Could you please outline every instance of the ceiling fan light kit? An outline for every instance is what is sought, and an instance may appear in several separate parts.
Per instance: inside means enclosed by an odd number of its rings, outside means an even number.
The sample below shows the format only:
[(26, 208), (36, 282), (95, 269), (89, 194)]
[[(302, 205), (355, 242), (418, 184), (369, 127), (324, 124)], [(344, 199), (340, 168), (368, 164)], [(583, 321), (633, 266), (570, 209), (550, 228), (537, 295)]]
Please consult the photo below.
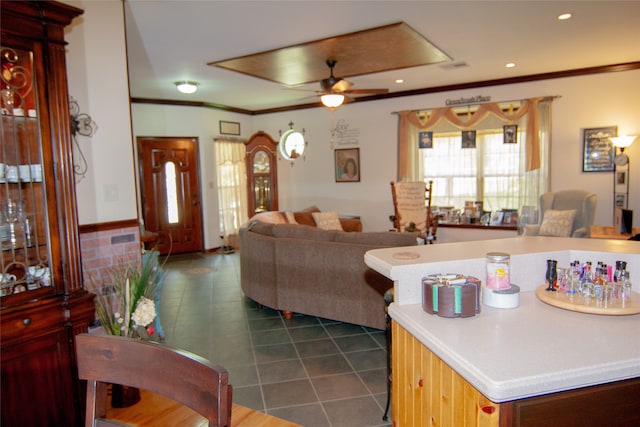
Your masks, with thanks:
[(343, 104), (344, 100), (345, 100), (345, 96), (341, 94), (325, 94), (321, 96), (321, 101), (323, 105), (329, 108), (336, 108)]
[(178, 91), (185, 94), (191, 94), (196, 92), (198, 88), (199, 84), (199, 83), (191, 81), (179, 81), (174, 83), (176, 86)]

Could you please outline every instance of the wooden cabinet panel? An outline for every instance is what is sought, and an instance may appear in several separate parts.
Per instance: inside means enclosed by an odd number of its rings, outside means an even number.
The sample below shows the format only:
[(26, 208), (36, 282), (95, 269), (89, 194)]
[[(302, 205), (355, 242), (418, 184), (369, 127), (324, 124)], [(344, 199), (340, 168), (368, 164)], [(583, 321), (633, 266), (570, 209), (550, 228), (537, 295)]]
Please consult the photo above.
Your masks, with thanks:
[(450, 367), (395, 322), (392, 322), (392, 410), (393, 426), (446, 426), (457, 427), (461, 426), (498, 427), (500, 418), (500, 406), (492, 402), (475, 389)]
[(640, 378), (606, 384), (509, 402), (502, 404), (503, 414), (503, 421), (500, 425), (509, 426), (534, 427), (542, 426), (587, 427), (615, 426), (619, 427), (640, 425)]
[[(69, 334), (61, 324), (57, 329), (47, 328), (48, 333), (35, 339), (26, 341), (14, 346), (2, 347), (2, 425), (11, 426), (69, 426), (78, 425), (74, 412), (68, 410), (74, 406), (73, 377), (67, 374), (72, 370), (69, 340)], [(43, 406), (40, 402), (47, 402)]]

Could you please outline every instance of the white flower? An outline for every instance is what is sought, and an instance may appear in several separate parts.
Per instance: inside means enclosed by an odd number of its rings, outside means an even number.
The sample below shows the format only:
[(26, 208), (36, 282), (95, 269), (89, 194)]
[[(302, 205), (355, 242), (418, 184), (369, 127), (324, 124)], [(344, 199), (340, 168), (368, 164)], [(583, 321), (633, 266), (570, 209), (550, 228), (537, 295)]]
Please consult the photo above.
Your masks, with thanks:
[(145, 297), (141, 297), (132, 316), (132, 320), (134, 321), (135, 325), (145, 327), (152, 323), (156, 316), (155, 303), (151, 300)]

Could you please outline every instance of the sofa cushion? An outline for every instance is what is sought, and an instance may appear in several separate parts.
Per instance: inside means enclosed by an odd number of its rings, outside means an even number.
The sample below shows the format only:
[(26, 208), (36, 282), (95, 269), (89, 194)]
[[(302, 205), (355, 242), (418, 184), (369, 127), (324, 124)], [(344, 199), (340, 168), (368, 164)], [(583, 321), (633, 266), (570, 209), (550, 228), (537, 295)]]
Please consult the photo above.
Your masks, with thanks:
[(342, 232), (336, 233), (334, 240), (336, 242), (352, 244), (371, 245), (385, 247), (407, 246), (416, 245), (417, 241), (416, 235), (411, 233), (389, 232), (384, 231), (380, 232), (368, 232), (364, 233)]
[(278, 224), (273, 226), (273, 235), (276, 237), (290, 238), (323, 241), (333, 241), (336, 231), (324, 230), (311, 226), (296, 224)]
[(571, 233), (573, 223), (576, 213), (576, 209), (566, 210), (554, 210), (550, 209), (545, 211), (543, 219), (540, 227), (539, 234), (541, 236), (569, 237)]
[(263, 235), (270, 236), (274, 236), (273, 228), (275, 224), (263, 222), (256, 220), (250, 222), (247, 228), (251, 231)]
[(339, 219), (338, 211), (331, 211), (329, 212), (316, 212), (312, 213), (313, 218), (315, 223), (318, 228), (325, 230), (337, 230), (342, 231), (343, 229)]

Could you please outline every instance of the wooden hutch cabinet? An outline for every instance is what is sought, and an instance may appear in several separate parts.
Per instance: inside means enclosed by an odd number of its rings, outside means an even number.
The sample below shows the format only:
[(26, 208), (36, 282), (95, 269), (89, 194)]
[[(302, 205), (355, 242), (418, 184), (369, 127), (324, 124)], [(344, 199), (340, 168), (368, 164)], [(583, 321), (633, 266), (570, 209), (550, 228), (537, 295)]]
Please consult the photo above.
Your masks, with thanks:
[(278, 143), (271, 138), (267, 133), (260, 131), (252, 135), (246, 143), (246, 152), (247, 181), (248, 191), (248, 217), (250, 218), (257, 213), (267, 211), (278, 211), (277, 161), (276, 150)]
[(81, 269), (65, 53), (64, 29), (82, 10), (60, 3), (45, 1), (2, 1), (0, 5), (1, 23), (1, 50), (0, 89), (2, 109), (0, 134), (0, 245), (1, 408), (0, 424), (4, 426), (80, 426), (83, 418), (84, 392), (77, 378), (74, 341), (75, 335), (86, 331), (94, 316), (93, 295), (84, 290)]

